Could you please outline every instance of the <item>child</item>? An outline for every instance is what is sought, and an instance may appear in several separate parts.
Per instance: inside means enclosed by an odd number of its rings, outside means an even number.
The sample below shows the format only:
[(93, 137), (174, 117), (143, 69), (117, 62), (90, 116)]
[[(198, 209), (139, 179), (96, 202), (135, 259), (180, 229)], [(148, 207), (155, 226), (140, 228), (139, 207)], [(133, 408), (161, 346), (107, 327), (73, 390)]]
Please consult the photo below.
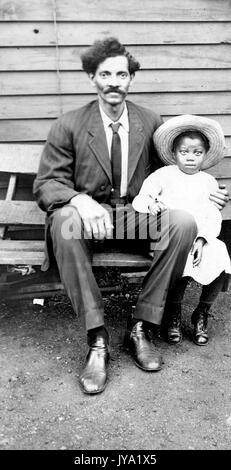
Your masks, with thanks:
[(207, 320), (209, 309), (224, 285), (225, 273), (231, 273), (230, 259), (225, 244), (216, 238), (220, 234), (222, 218), (221, 214), (214, 203), (210, 201), (209, 194), (219, 187), (214, 177), (200, 170), (210, 168), (223, 158), (225, 145), (223, 131), (217, 122), (207, 118), (189, 115), (183, 115), (168, 120), (158, 128), (154, 135), (154, 143), (161, 159), (167, 166), (161, 168), (150, 175), (144, 182), (139, 193), (134, 199), (132, 205), (136, 211), (156, 215), (167, 208), (184, 210), (190, 212), (195, 218), (198, 228), (198, 233), (188, 257), (182, 278), (178, 282), (169, 292), (166, 304), (168, 316), (167, 338), (170, 343), (175, 344), (180, 342), (182, 338), (181, 325), (181, 305), (188, 280), (192, 278), (203, 285), (200, 301), (191, 318), (194, 327), (193, 332), (193, 341), (200, 346), (206, 345), (208, 341)]

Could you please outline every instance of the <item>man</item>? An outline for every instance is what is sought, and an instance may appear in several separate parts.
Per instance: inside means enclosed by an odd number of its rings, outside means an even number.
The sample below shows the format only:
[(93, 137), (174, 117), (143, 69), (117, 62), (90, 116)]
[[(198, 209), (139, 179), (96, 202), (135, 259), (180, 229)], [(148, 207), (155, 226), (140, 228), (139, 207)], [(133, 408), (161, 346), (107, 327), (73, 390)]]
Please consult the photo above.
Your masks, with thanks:
[[(113, 225), (109, 208), (117, 209), (129, 204), (140, 190), (143, 180), (151, 172), (161, 166), (155, 151), (153, 141), (153, 133), (163, 121), (156, 113), (136, 105), (125, 99), (134, 76), (140, 65), (115, 38), (108, 38), (102, 41), (96, 41), (82, 56), (82, 65), (98, 95), (98, 99), (77, 110), (65, 114), (58, 119), (51, 128), (42, 156), (38, 174), (34, 184), (34, 193), (41, 208), (47, 212), (47, 246), (51, 238), (53, 253), (56, 259), (62, 281), (75, 311), (81, 314), (85, 323), (89, 348), (84, 367), (80, 377), (80, 383), (84, 392), (90, 394), (102, 392), (106, 386), (109, 355), (109, 340), (107, 331), (104, 326), (104, 310), (102, 297), (93, 274), (91, 265), (92, 253), (98, 242), (113, 238)], [(127, 334), (130, 349), (137, 366), (146, 371), (158, 371), (161, 367), (161, 359), (151, 342), (148, 334), (151, 324), (161, 324), (163, 308), (168, 291), (182, 275), (187, 256), (196, 234), (196, 223), (190, 215), (181, 211), (170, 211), (169, 225), (165, 231), (164, 238), (168, 236), (169, 242), (165, 248), (156, 252), (152, 265), (144, 280), (142, 293), (139, 297), (131, 327)], [(85, 234), (82, 236), (69, 236), (65, 229), (65, 224), (68, 220), (68, 209), (72, 207), (71, 218), (73, 231)], [(222, 207), (226, 198), (226, 191), (211, 196)], [(47, 262), (42, 269), (48, 269)], [(120, 225), (120, 217), (116, 223)]]

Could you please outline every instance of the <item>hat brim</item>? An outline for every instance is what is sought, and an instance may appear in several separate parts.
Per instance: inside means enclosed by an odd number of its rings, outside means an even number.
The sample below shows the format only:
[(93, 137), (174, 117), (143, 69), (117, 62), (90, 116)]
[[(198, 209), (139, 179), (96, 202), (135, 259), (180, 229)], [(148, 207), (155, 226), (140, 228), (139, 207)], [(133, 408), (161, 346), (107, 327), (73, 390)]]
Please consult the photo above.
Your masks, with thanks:
[(173, 151), (173, 143), (176, 137), (186, 131), (198, 131), (204, 134), (207, 138), (209, 142), (209, 149), (205, 156), (202, 165), (202, 169), (208, 169), (216, 164), (224, 157), (225, 151), (225, 138), (221, 127), (219, 123), (212, 119), (194, 115), (181, 115), (168, 120), (156, 130), (153, 137), (155, 146), (159, 156), (163, 162), (167, 165), (175, 164), (175, 157)]

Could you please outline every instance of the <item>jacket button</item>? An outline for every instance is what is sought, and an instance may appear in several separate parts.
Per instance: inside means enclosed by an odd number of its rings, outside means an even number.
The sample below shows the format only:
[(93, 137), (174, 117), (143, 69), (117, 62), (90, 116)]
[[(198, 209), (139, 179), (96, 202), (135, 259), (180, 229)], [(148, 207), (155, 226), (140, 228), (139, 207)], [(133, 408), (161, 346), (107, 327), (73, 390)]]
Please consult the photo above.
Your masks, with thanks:
[(105, 190), (105, 185), (101, 185), (100, 188), (101, 191)]

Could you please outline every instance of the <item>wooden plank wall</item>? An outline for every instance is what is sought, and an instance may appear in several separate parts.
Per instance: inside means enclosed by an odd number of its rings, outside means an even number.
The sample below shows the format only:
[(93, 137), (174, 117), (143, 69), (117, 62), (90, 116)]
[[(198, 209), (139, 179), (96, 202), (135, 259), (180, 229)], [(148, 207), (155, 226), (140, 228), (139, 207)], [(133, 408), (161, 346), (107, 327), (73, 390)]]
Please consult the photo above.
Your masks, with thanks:
[[(41, 143), (45, 140), (52, 121), (62, 113), (79, 106), (94, 98), (90, 84), (85, 74), (81, 69), (80, 52), (97, 38), (114, 35), (122, 41), (141, 63), (143, 69), (137, 73), (130, 95), (131, 99), (160, 113), (165, 119), (178, 114), (191, 113), (209, 116), (218, 120), (224, 129), (227, 146), (226, 157), (216, 169), (211, 171), (226, 183), (231, 195), (231, 0), (132, 0), (111, 2), (104, 0), (0, 0), (0, 142), (10, 142)], [(227, 208), (231, 216), (231, 205)]]

